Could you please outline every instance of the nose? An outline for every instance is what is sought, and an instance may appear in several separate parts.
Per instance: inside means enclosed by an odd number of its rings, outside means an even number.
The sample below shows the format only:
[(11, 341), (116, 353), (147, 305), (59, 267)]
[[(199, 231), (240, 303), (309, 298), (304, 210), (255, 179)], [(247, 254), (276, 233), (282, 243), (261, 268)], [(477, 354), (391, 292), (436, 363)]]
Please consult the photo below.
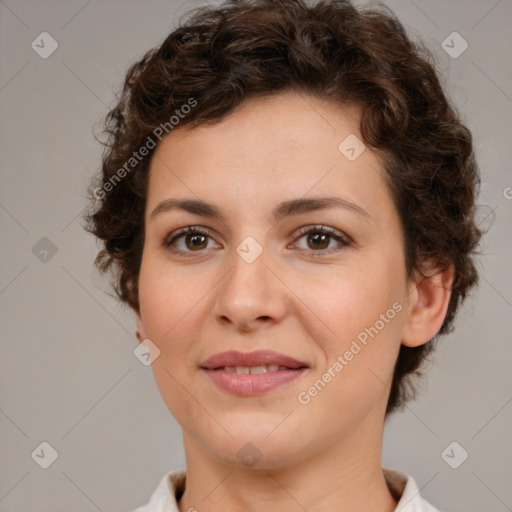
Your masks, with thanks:
[(278, 277), (279, 273), (272, 267), (276, 267), (268, 256), (266, 250), (255, 260), (249, 263), (234, 250), (231, 262), (231, 269), (220, 283), (218, 288), (213, 310), (216, 319), (234, 330), (246, 332), (278, 323), (285, 317), (287, 309), (286, 287)]

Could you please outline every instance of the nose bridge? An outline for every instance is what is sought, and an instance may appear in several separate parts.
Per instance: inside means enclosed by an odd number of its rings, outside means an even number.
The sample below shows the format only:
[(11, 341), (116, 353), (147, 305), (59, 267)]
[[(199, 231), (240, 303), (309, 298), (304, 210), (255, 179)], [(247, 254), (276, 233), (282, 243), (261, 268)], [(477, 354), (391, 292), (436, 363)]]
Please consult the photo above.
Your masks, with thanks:
[(258, 320), (277, 321), (284, 316), (286, 309), (283, 293), (283, 287), (267, 266), (272, 267), (272, 258), (270, 249), (266, 249), (252, 237), (247, 237), (233, 250), (229, 263), (231, 268), (221, 284), (214, 308), (215, 315), (224, 321), (228, 320), (239, 328), (246, 329)]

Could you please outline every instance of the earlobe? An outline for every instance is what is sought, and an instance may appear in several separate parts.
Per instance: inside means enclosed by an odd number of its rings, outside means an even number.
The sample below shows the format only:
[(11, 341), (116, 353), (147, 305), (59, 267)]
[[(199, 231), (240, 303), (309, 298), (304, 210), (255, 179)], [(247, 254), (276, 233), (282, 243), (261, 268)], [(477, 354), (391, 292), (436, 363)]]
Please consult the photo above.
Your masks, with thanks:
[(431, 340), (439, 331), (445, 319), (450, 300), (454, 276), (454, 267), (452, 263), (448, 268), (430, 271), (428, 277), (418, 276), (416, 282), (412, 284), (413, 289), (409, 296), (410, 301), (408, 311), (408, 315), (402, 335), (402, 344), (409, 347), (417, 347)]
[(137, 315), (137, 319), (136, 336), (139, 342), (141, 342), (145, 340), (146, 339), (145, 330), (141, 319), (139, 315)]

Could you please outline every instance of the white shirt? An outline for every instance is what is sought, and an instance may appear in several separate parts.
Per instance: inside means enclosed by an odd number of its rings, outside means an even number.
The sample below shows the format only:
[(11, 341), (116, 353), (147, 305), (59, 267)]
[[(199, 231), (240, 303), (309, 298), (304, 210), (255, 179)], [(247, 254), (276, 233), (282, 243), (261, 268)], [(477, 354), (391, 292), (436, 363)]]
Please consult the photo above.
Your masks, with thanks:
[[(422, 498), (421, 497), (416, 482), (412, 477), (398, 471), (387, 468), (383, 468), (383, 473), (389, 489), (398, 502), (395, 512), (441, 512)], [(168, 473), (162, 478), (147, 504), (132, 511), (133, 512), (179, 512), (178, 501), (181, 497), (185, 488), (186, 478), (186, 469), (180, 469)]]

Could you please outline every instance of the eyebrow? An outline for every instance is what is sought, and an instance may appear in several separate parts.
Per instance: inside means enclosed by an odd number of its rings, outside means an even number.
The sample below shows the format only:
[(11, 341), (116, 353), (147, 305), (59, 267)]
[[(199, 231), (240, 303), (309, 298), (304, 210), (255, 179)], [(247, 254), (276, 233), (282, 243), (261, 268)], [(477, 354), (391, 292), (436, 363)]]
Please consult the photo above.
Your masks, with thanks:
[[(272, 215), (275, 220), (279, 221), (288, 216), (301, 214), (328, 208), (337, 207), (347, 209), (360, 215), (370, 221), (370, 216), (367, 211), (360, 206), (344, 199), (337, 197), (330, 196), (328, 197), (306, 198), (295, 199), (284, 201), (273, 208)], [(217, 206), (202, 200), (190, 199), (179, 199), (169, 198), (160, 202), (151, 213), (150, 218), (153, 218), (166, 212), (177, 210), (183, 210), (193, 214), (211, 218), (215, 218), (223, 222), (227, 221)]]

